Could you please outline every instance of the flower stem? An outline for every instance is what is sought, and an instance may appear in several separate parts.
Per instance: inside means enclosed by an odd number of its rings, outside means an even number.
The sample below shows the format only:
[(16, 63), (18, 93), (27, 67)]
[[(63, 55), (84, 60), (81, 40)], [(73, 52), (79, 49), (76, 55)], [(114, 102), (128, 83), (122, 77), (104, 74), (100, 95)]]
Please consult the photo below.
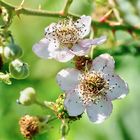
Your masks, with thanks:
[(47, 108), (45, 109), (49, 108), (43, 103), (37, 100), (36, 99), (35, 104), (36, 104), (43, 108)]
[(71, 5), (73, 1), (74, 0), (67, 0), (66, 4), (64, 8), (63, 13), (64, 15), (68, 15), (68, 12)]
[(61, 140), (66, 140), (64, 136), (62, 136)]
[(50, 121), (49, 119), (47, 123), (49, 123), (59, 118), (55, 117), (53, 118), (50, 119)]
[(90, 53), (90, 58), (93, 59), (93, 55), (94, 47), (92, 45)]
[[(68, 10), (70, 5), (68, 5), (72, 3), (70, 3), (68, 4), (65, 13), (66, 11), (67, 15), (62, 12), (50, 12), (43, 10), (35, 10), (27, 8), (20, 7), (20, 8), (16, 6), (14, 6), (6, 2), (2, 1), (0, 1), (0, 5), (5, 7), (10, 10), (14, 12), (15, 15), (19, 15), (21, 14), (33, 16), (53, 17), (60, 18), (66, 18), (68, 16), (72, 16), (74, 18), (78, 18), (79, 16), (74, 14), (68, 13), (67, 12), (67, 10)], [(140, 30), (139, 28), (128, 25), (111, 25), (108, 23), (104, 22), (92, 21), (92, 26), (93, 26), (97, 28), (109, 30), (117, 31), (117, 30), (130, 31), (137, 34), (140, 34)], [(73, 1), (71, 0), (68, 2)]]
[(62, 120), (61, 129), (60, 128), (61, 132), (61, 140), (66, 140), (66, 135), (67, 137), (70, 127), (69, 129), (69, 125), (67, 121), (68, 120), (63, 119), (65, 120)]

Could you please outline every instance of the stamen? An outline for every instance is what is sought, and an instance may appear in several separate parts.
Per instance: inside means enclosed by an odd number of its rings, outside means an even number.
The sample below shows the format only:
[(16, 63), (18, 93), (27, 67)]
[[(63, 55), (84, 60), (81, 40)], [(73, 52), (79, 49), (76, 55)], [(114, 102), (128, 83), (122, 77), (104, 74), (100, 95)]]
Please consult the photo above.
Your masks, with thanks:
[(103, 96), (104, 98), (106, 94), (109, 89), (109, 85), (108, 81), (107, 81), (104, 79), (102, 74), (101, 73), (93, 72), (89, 72), (84, 74), (81, 76), (79, 87), (80, 93), (82, 95), (84, 104), (86, 104), (90, 102), (91, 101), (95, 103), (99, 101)]
[(74, 20), (73, 22), (71, 18), (70, 20), (66, 20), (59, 22), (57, 26), (60, 27), (56, 29), (56, 34), (59, 40), (62, 45), (69, 44), (73, 44), (77, 42), (80, 38), (79, 39), (78, 31), (75, 26), (74, 24)]

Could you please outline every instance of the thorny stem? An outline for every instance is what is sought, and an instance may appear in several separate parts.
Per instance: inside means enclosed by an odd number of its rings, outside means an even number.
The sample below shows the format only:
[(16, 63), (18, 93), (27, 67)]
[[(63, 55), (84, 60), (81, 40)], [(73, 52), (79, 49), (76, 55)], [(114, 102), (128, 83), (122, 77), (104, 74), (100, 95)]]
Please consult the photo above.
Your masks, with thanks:
[[(35, 16), (53, 17), (60, 18), (60, 17), (63, 18), (67, 18), (67, 16), (72, 16), (73, 18), (77, 18), (80, 16), (73, 14), (67, 13), (67, 15), (66, 15), (62, 12), (50, 12), (43, 10), (37, 10), (26, 8), (14, 6), (6, 2), (2, 1), (0, 1), (0, 5), (5, 7), (14, 12), (15, 15), (19, 15), (21, 14)], [(94, 26), (101, 29), (101, 28), (103, 29), (112, 30), (116, 31), (114, 30), (120, 30), (129, 31), (133, 32), (137, 34), (140, 34), (140, 29), (129, 25), (111, 25), (108, 23), (104, 22), (92, 21), (92, 26)]]
[(116, 7), (116, 4), (114, 0), (108, 0), (108, 2), (112, 8), (114, 14), (119, 23), (122, 23), (122, 18), (121, 20), (120, 14)]

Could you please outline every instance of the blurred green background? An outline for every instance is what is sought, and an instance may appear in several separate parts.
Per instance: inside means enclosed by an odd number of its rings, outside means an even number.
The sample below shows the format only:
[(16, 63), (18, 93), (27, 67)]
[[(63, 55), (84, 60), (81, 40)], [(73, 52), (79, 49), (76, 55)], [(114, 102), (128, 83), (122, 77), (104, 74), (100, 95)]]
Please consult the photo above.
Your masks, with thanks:
[[(28, 63), (30, 67), (30, 75), (27, 79), (23, 80), (13, 80), (11, 86), (0, 83), (0, 140), (24, 140), (23, 136), (20, 134), (19, 129), (18, 121), (20, 117), (26, 114), (35, 115), (45, 115), (49, 113), (49, 110), (44, 110), (36, 105), (33, 105), (29, 107), (24, 107), (16, 103), (16, 99), (18, 99), (20, 91), (25, 88), (31, 86), (35, 88), (37, 92), (38, 99), (42, 100), (49, 100), (55, 101), (55, 100), (61, 91), (59, 87), (56, 82), (55, 77), (59, 70), (66, 67), (69, 67), (73, 64), (70, 62), (66, 64), (60, 63), (54, 60), (43, 60), (39, 58), (32, 52), (32, 48), (33, 44), (39, 41), (44, 35), (44, 28), (52, 22), (59, 21), (55, 18), (41, 17), (22, 15), (19, 17), (21, 18), (15, 17), (10, 28), (14, 37), (16, 43), (20, 45), (24, 51), (22, 59)], [(117, 100), (113, 102), (114, 107), (113, 111), (111, 115), (105, 122), (101, 124), (97, 124), (91, 123), (88, 119), (86, 114), (82, 119), (71, 124), (71, 128), (69, 134), (67, 138), (69, 140), (140, 140), (140, 54), (134, 55), (130, 53), (124, 53), (124, 55), (115, 55), (116, 65), (116, 72), (124, 78), (128, 83), (130, 91), (128, 96), (122, 100)], [(132, 38), (132, 36), (126, 32), (119, 31), (114, 34), (110, 31), (98, 29), (99, 28), (94, 27), (96, 30), (95, 35), (98, 36), (105, 33), (108, 37), (107, 43), (99, 47), (112, 49), (112, 50), (116, 49), (118, 45), (124, 44), (128, 47), (134, 47), (130, 45), (136, 41), (139, 47), (140, 45), (139, 40), (139, 36), (136, 38)], [(140, 17), (139, 19), (140, 9), (140, 0), (128, 1), (130, 0), (118, 0), (117, 2), (123, 18), (125, 23), (133, 25), (139, 25)], [(72, 12), (81, 15), (83, 14), (95, 16), (94, 13), (99, 12), (98, 7), (103, 7), (107, 6), (108, 1), (104, 0), (98, 0), (94, 1), (90, 0), (74, 0), (70, 10)], [(25, 7), (33, 8), (37, 8), (39, 4), (43, 7), (41, 8), (51, 11), (58, 11), (62, 9), (64, 4), (64, 0), (25, 0)], [(36, 140), (58, 140), (60, 137), (59, 128), (60, 122), (56, 120), (53, 124), (53, 128), (48, 131), (49, 132), (43, 134), (36, 137)], [(21, 1), (19, 0), (5, 0), (8, 2), (15, 5), (19, 5)], [(94, 52), (98, 51), (98, 49)]]

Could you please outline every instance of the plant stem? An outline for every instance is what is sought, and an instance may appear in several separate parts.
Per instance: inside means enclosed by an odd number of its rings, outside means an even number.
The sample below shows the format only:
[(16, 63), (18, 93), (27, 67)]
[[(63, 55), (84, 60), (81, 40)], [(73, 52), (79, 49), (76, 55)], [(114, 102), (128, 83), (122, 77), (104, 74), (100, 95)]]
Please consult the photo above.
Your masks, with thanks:
[(62, 136), (61, 140), (66, 140), (64, 136)]
[(60, 13), (58, 12), (50, 12), (43, 10), (36, 10), (28, 8), (21, 7), (15, 6), (3, 1), (0, 1), (0, 5), (3, 6), (9, 10), (12, 10), (16, 16), (17, 15), (24, 14), (25, 15), (40, 16), (56, 17), (61, 17), (62, 15), (61, 11)]
[(61, 140), (66, 140), (66, 136), (67, 136), (70, 128), (69, 127), (67, 120), (63, 119), (65, 120), (62, 120), (61, 129), (60, 128), (61, 132)]
[[(53, 17), (60, 18), (60, 17), (63, 18), (67, 18), (67, 16), (72, 16), (74, 18), (78, 18), (79, 16), (74, 14), (70, 14), (69, 12), (69, 15), (66, 11), (67, 15), (63, 14), (65, 13), (59, 12), (50, 12), (43, 10), (36, 10), (27, 8), (19, 7), (21, 8), (12, 5), (6, 2), (2, 1), (0, 1), (0, 5), (5, 7), (10, 10), (14, 10), (12, 11), (16, 14), (14, 15), (19, 15), (21, 14), (33, 16)], [(140, 34), (140, 29), (129, 25), (113, 25), (113, 26), (108, 23), (104, 22), (93, 21), (92, 19), (92, 26), (95, 26), (97, 28), (116, 31), (119, 30), (127, 31), (132, 32), (138, 34)], [(67, 5), (68, 9), (70, 8)]]
[(42, 102), (36, 100), (35, 103), (36, 104), (44, 108), (48, 108), (47, 107), (44, 103), (40, 103)]
[(53, 118), (50, 119), (50, 121), (49, 119), (47, 123), (49, 123), (59, 118), (55, 117)]
[(67, 0), (66, 4), (64, 8), (63, 13), (64, 15), (68, 15), (68, 13), (71, 3), (72, 5), (73, 0)]

